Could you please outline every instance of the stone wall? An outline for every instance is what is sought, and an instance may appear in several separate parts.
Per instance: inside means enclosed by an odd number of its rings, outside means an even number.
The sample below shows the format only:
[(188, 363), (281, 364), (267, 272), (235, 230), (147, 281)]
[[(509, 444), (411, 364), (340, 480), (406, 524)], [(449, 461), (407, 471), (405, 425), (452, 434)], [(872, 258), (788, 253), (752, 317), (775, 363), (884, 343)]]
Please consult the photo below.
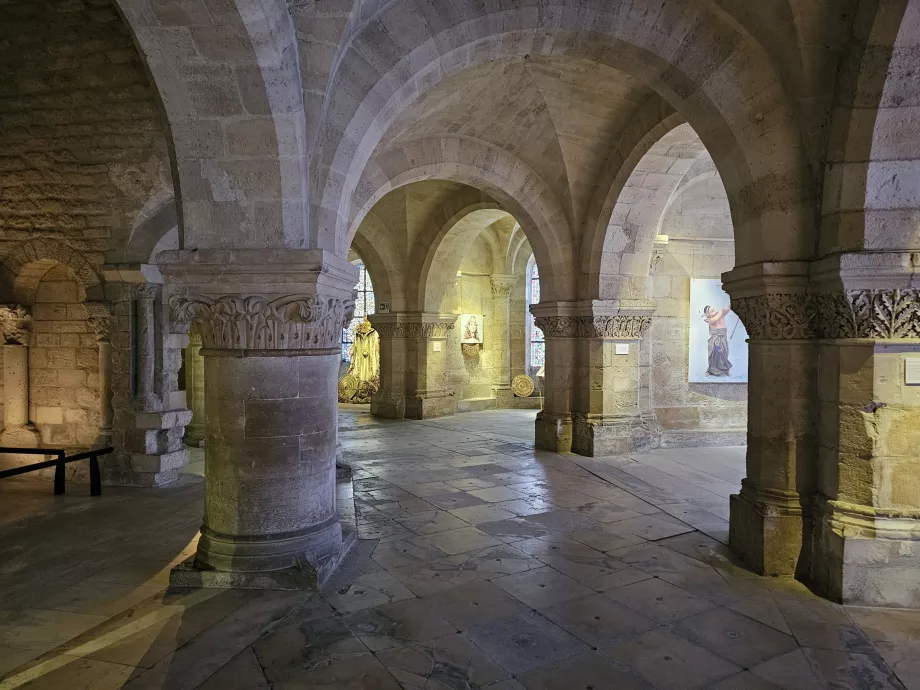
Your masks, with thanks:
[(96, 335), (89, 322), (81, 284), (67, 267), (59, 265), (50, 269), (39, 284), (32, 306), (33, 320), (33, 343), (30, 349), (30, 417), (40, 434), (43, 444), (83, 447), (92, 445), (98, 436), (100, 424), (99, 358)]
[(173, 194), (166, 142), (155, 95), (128, 30), (110, 0), (9, 0), (0, 4), (0, 80), (0, 254), (12, 243), (34, 238), (38, 234), (54, 236), (84, 253), (92, 264), (102, 264), (104, 254), (126, 243), (138, 214), (150, 198)]
[(668, 446), (741, 444), (745, 440), (747, 412), (747, 384), (731, 383), (688, 383), (690, 308), (690, 280), (696, 278), (720, 279), (722, 273), (734, 268), (734, 248), (732, 222), (724, 189), (712, 166), (711, 160), (707, 157), (690, 170), (674, 194), (661, 219), (661, 233), (669, 236), (669, 242), (650, 279), (650, 296), (656, 299), (657, 309), (645, 341), (649, 347), (651, 372), (650, 379), (651, 404), (662, 434), (662, 444)]

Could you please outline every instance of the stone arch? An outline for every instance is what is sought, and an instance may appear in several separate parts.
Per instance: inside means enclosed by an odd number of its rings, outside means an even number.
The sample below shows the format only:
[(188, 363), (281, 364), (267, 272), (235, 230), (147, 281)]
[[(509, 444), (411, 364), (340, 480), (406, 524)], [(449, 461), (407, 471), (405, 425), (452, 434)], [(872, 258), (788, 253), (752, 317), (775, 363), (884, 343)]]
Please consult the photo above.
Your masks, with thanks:
[(350, 241), (362, 219), (378, 200), (393, 189), (422, 180), (440, 179), (458, 182), (478, 189), (495, 199), (521, 226), (547, 276), (547, 293), (557, 299), (572, 299), (575, 287), (570, 267), (572, 263), (572, 247), (571, 232), (562, 207), (548, 186), (522, 162), (501, 149), (478, 141), (443, 138), (438, 140), (416, 140), (380, 157), (365, 170), (359, 190), (352, 204), (350, 229), (345, 242)]
[[(390, 122), (410, 102), (446, 76), (495, 60), (546, 54), (576, 56), (597, 61), (637, 78), (664, 98), (695, 127), (730, 185), (729, 192), (739, 236), (746, 240), (738, 246), (743, 260), (809, 258), (813, 250), (814, 198), (812, 176), (792, 110), (771, 61), (749, 34), (696, 3), (664, 3), (653, 13), (641, 4), (619, 1), (594, 3), (590, 13), (576, 0), (559, 0), (538, 8), (527, 6), (484, 15), (472, 0), (451, 3), (450, 14), (414, 0), (387, 4), (354, 34), (329, 82), (332, 88), (348, 90), (356, 98), (330, 103), (318, 135), (321, 147), (313, 169), (322, 190), (312, 217), (325, 228), (337, 227), (336, 235), (347, 235), (347, 206), (364, 169)], [(355, 76), (364, 60), (376, 65), (379, 73), (363, 81)]]
[(272, 246), (302, 247), (317, 242), (306, 233), (306, 138), (297, 39), (285, 0), (236, 0), (218, 5), (199, 3), (164, 3), (153, 0), (115, 0), (133, 34), (162, 100), (171, 139), (183, 248), (214, 247), (262, 248)]
[[(673, 146), (687, 145), (694, 141), (698, 144), (696, 154), (705, 150), (692, 128), (675, 116), (670, 116), (649, 131), (638, 143), (619, 170), (609, 190), (604, 205), (611, 210), (600, 214), (596, 225), (589, 229), (582, 246), (583, 271), (582, 288), (588, 296), (598, 299), (637, 298), (642, 296), (655, 233), (649, 219), (658, 219), (686, 169), (672, 176), (667, 168), (662, 170), (659, 162), (668, 161), (668, 150)], [(650, 172), (655, 176), (654, 184), (660, 185), (657, 190), (645, 184), (645, 175)], [(638, 197), (634, 200), (625, 192), (629, 189)]]
[(920, 86), (920, 73), (916, 68), (916, 57), (920, 44), (920, 0), (896, 0), (892, 2), (865, 3), (862, 14), (854, 23), (854, 30), (838, 81), (838, 102), (831, 122), (825, 175), (819, 255), (865, 250), (893, 252), (918, 249), (920, 241), (916, 228), (920, 222), (920, 194), (917, 183), (920, 172), (920, 128), (915, 112), (916, 93)]
[(109, 257), (109, 261), (114, 261), (130, 263), (150, 263), (155, 261), (155, 249), (164, 241), (170, 233), (174, 233), (175, 243), (171, 242), (171, 249), (179, 249), (180, 235), (178, 231), (179, 221), (175, 199), (171, 198), (160, 204), (141, 222), (134, 227), (126, 245), (123, 251), (114, 256)]
[(417, 260), (410, 260), (409, 266), (419, 265), (420, 269), (417, 275), (419, 310), (436, 312), (440, 310), (445, 291), (460, 267), (465, 250), (469, 245), (472, 236), (470, 230), (475, 231), (475, 236), (486, 235), (486, 241), (490, 249), (493, 267), (495, 266), (497, 244), (488, 239), (488, 229), (495, 221), (511, 215), (498, 204), (481, 203), (467, 207), (455, 214), (434, 233), (428, 246), (428, 251), (422, 256), (416, 254)]
[(3, 301), (16, 302), (27, 305), (31, 304), (39, 284), (46, 273), (57, 265), (62, 265), (70, 269), (81, 284), (85, 292), (85, 299), (89, 301), (104, 301), (104, 293), (102, 280), (96, 270), (84, 256), (63, 242), (49, 238), (37, 238), (16, 245), (0, 259), (0, 288), (3, 292)]
[(377, 300), (390, 301), (392, 310), (397, 311), (401, 309), (402, 302), (405, 298), (402, 273), (399, 269), (401, 262), (384, 228), (377, 228), (378, 223), (372, 216), (368, 216), (366, 225), (354, 236), (351, 246), (364, 263), (374, 285), (374, 293)]

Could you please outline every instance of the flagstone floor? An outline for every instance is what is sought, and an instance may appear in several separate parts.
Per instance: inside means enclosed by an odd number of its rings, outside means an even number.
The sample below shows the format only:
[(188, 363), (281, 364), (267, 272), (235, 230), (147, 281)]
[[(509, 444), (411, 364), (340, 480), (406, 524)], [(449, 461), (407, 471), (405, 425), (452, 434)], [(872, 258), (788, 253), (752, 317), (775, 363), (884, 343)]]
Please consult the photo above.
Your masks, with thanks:
[(341, 411), (340, 427), (346, 458), (354, 466), (353, 503), (345, 486), (339, 498), (344, 520), (358, 530), (359, 541), (322, 593), (202, 590), (166, 591), (169, 567), (193, 552), (204, 498), (200, 454), (178, 486), (155, 490), (111, 488), (98, 500), (87, 497), (86, 487), (72, 486), (65, 497), (53, 497), (48, 483), (0, 482), (0, 688), (109, 689), (394, 689), (589, 690), (641, 688), (676, 689), (920, 689), (920, 612), (844, 607), (817, 598), (796, 583), (755, 576), (731, 561), (726, 550), (728, 495), (737, 490), (743, 471), (743, 448), (660, 450), (643, 456), (591, 459), (533, 451), (533, 411), (488, 411), (423, 422), (381, 422), (357, 407)]

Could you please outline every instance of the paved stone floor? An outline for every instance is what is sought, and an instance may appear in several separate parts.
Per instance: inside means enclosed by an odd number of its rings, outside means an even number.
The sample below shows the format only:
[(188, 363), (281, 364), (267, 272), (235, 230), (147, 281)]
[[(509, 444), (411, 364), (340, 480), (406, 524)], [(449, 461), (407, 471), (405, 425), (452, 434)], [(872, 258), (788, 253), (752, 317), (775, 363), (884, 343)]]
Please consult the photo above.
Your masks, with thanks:
[(756, 577), (731, 562), (722, 543), (726, 538), (727, 499), (742, 477), (743, 449), (663, 450), (644, 456), (598, 460), (533, 452), (533, 411), (490, 411), (425, 422), (381, 422), (355, 407), (340, 417), (345, 450), (355, 467), (353, 522), (361, 537), (347, 561), (321, 593), (204, 590), (167, 592), (169, 566), (193, 552), (202, 508), (201, 463), (193, 463), (180, 485), (162, 490), (109, 489), (98, 500), (89, 498), (85, 487), (73, 486), (65, 497), (53, 497), (48, 483), (0, 482), (0, 690), (19, 687), (75, 690), (119, 688), (290, 689), (526, 689), (598, 690), (610, 688), (831, 689), (920, 688), (920, 612), (842, 607), (818, 599), (794, 583)]

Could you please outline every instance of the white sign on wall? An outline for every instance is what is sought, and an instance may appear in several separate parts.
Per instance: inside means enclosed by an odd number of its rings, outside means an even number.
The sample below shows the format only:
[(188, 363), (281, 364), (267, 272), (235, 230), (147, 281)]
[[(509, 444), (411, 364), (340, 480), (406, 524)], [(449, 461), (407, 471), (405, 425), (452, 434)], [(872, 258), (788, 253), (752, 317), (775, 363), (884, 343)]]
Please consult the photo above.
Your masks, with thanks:
[(748, 356), (747, 333), (739, 318), (731, 309), (729, 296), (722, 289), (721, 281), (717, 279), (692, 279), (690, 298), (689, 358), (689, 383), (744, 383), (748, 381)]
[(386, 314), (390, 313), (390, 302), (378, 302), (376, 306), (376, 312), (382, 314)]

